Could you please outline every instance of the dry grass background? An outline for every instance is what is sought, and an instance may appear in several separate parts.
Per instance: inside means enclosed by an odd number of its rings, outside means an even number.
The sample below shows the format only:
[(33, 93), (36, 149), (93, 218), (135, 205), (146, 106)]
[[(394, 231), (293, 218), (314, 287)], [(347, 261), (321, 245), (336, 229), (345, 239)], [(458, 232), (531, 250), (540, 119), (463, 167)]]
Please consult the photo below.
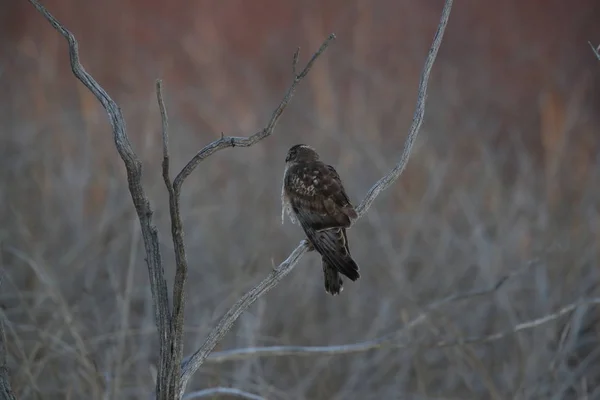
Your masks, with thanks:
[[(511, 271), (524, 270), (495, 293), (443, 307), (427, 324), (410, 335), (410, 349), (386, 348), (348, 355), (266, 358), (204, 364), (190, 387), (232, 386), (273, 399), (551, 399), (600, 398), (600, 365), (596, 309), (583, 309), (549, 324), (490, 343), (428, 350), (431, 340), (485, 335), (550, 312), (581, 297), (598, 295), (599, 222), (598, 151), (600, 68), (586, 42), (600, 42), (600, 8), (596, 2), (496, 1), (457, 1), (432, 75), (425, 124), (406, 172), (349, 233), (353, 253), (362, 268), (362, 278), (334, 299), (324, 293), (320, 261), (310, 253), (287, 279), (249, 309), (218, 349), (266, 345), (329, 345), (359, 342), (398, 330), (426, 304), (453, 293), (487, 287)], [(279, 194), (285, 151), (298, 141), (311, 144), (339, 171), (356, 204), (370, 186), (396, 162), (412, 116), (418, 77), (441, 10), (442, 1), (273, 1), (178, 2), (50, 0), (44, 3), (79, 39), (83, 64), (122, 107), (135, 148), (145, 161), (145, 181), (156, 210), (170, 280), (174, 276), (165, 192), (160, 173), (160, 121), (154, 93), (154, 79), (164, 79), (171, 124), (172, 168), (182, 167), (198, 149), (221, 134), (247, 135), (263, 127), (291, 78), (291, 55), (299, 44), (305, 59), (331, 31), (339, 38), (318, 62), (282, 118), (274, 136), (249, 149), (228, 149), (208, 159), (183, 185), (182, 207), (190, 267), (186, 316), (186, 354), (196, 349), (226, 309), (293, 249), (302, 235), (297, 226), (280, 225)], [(157, 343), (141, 241), (122, 166), (112, 142), (107, 119), (98, 103), (70, 73), (65, 41), (25, 2), (2, 2), (0, 82), (2, 86), (0, 149), (0, 255), (3, 283), (0, 299), (7, 325), (9, 362), (13, 388), (21, 399), (148, 398)]]

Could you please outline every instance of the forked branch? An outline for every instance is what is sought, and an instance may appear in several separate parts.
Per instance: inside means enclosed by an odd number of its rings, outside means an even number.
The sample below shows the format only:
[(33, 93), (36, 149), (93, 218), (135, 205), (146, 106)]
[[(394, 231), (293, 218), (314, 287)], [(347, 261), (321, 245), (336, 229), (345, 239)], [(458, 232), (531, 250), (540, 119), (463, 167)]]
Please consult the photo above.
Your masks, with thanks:
[[(307, 250), (306, 242), (302, 242), (291, 254), (260, 283), (235, 303), (209, 335), (205, 342), (183, 366), (182, 373), (179, 374), (182, 346), (184, 290), (187, 273), (187, 263), (183, 238), (183, 230), (179, 209), (179, 197), (183, 182), (204, 159), (218, 151), (230, 147), (249, 147), (270, 135), (294, 93), (300, 81), (307, 75), (317, 58), (323, 53), (335, 36), (331, 35), (311, 58), (302, 72), (296, 74), (298, 52), (294, 53), (293, 64), (294, 77), (291, 86), (264, 129), (248, 137), (222, 137), (206, 146), (192, 158), (171, 183), (169, 172), (167, 117), (159, 81), (157, 85), (157, 92), (163, 123), (163, 178), (169, 192), (172, 237), (175, 249), (176, 273), (173, 294), (173, 313), (169, 310), (168, 293), (165, 281), (157, 231), (152, 221), (152, 208), (141, 184), (142, 165), (132, 148), (126, 133), (125, 123), (120, 109), (104, 90), (85, 70), (79, 61), (78, 46), (74, 36), (66, 29), (36, 0), (28, 0), (68, 41), (71, 66), (74, 75), (95, 95), (107, 112), (112, 128), (116, 147), (125, 164), (130, 193), (139, 218), (145, 247), (156, 322), (159, 334), (160, 352), (157, 381), (157, 397), (162, 399), (181, 398), (190, 378), (247, 307), (273, 287), (290, 272)], [(423, 121), (428, 79), (443, 37), (452, 6), (452, 0), (446, 0), (438, 27), (423, 70), (419, 84), (417, 104), (409, 134), (398, 164), (372, 187), (357, 209), (360, 216), (364, 215), (379, 193), (389, 187), (402, 173), (407, 163), (415, 140)]]
[[(181, 398), (185, 385), (181, 383), (181, 365), (183, 346), (183, 320), (185, 300), (185, 283), (187, 279), (187, 264), (179, 202), (182, 184), (200, 162), (217, 151), (229, 147), (248, 147), (271, 135), (279, 119), (292, 97), (298, 85), (306, 76), (319, 56), (326, 50), (335, 35), (330, 35), (299, 74), (294, 73), (292, 84), (271, 117), (265, 128), (249, 137), (222, 137), (206, 146), (194, 156), (172, 182), (170, 176), (168, 141), (168, 118), (162, 91), (162, 83), (157, 81), (157, 93), (163, 126), (163, 178), (169, 194), (171, 225), (171, 232), (175, 251), (176, 271), (173, 292), (173, 308), (171, 313), (160, 250), (157, 230), (152, 221), (152, 208), (141, 183), (142, 175), (142, 165), (132, 147), (126, 132), (125, 122), (119, 107), (99, 84), (84, 69), (79, 60), (78, 44), (73, 34), (69, 31), (36, 0), (28, 0), (68, 42), (71, 68), (74, 74), (94, 95), (101, 103), (109, 117), (116, 147), (125, 164), (130, 193), (140, 222), (146, 253), (156, 323), (159, 334), (159, 361), (156, 386), (157, 399)], [(298, 52), (295, 52), (293, 62), (295, 68), (298, 60)]]
[(168, 398), (168, 389), (166, 385), (165, 373), (168, 368), (169, 352), (169, 330), (171, 317), (169, 307), (168, 293), (164, 274), (161, 254), (158, 237), (158, 232), (152, 221), (153, 211), (147, 196), (141, 183), (142, 177), (142, 166), (141, 162), (133, 150), (126, 132), (126, 125), (120, 108), (116, 103), (85, 69), (80, 62), (78, 44), (73, 34), (69, 31), (44, 7), (36, 0), (28, 0), (68, 42), (71, 69), (73, 73), (100, 102), (107, 113), (113, 132), (113, 137), (117, 150), (125, 165), (129, 189), (140, 223), (145, 249), (156, 324), (159, 335), (159, 360), (157, 382), (157, 388), (158, 398)]
[[(183, 345), (185, 290), (185, 283), (187, 279), (187, 263), (179, 201), (183, 182), (203, 160), (218, 151), (230, 147), (249, 147), (271, 135), (279, 119), (295, 92), (298, 85), (308, 74), (317, 58), (326, 50), (331, 42), (335, 39), (335, 35), (331, 34), (310, 59), (300, 74), (296, 74), (295, 68), (298, 61), (299, 49), (293, 55), (294, 74), (292, 83), (264, 129), (248, 137), (226, 137), (222, 135), (220, 139), (214, 141), (203, 148), (193, 157), (171, 183), (169, 167), (168, 132), (168, 120), (161, 80), (157, 81), (156, 88), (163, 129), (163, 178), (169, 194), (170, 214), (172, 227), (171, 231), (174, 247), (176, 262), (176, 272), (173, 293), (173, 317), (171, 325), (170, 335), (172, 353), (168, 365), (182, 365)], [(183, 373), (179, 375), (169, 375), (170, 387), (179, 387), (179, 396), (183, 396), (188, 377)], [(184, 378), (180, 383), (179, 378)]]
[(318, 57), (322, 55), (336, 36), (332, 33), (314, 54), (300, 74), (296, 74), (296, 66), (298, 62), (299, 48), (295, 52), (293, 58), (293, 80), (291, 85), (279, 105), (275, 110), (265, 128), (248, 137), (236, 137), (224, 136), (201, 149), (187, 164), (178, 175), (174, 182), (176, 193), (180, 190), (184, 181), (203, 160), (218, 151), (230, 147), (249, 147), (255, 144), (261, 140), (271, 135), (278, 121), (294, 94), (300, 81), (307, 76)]

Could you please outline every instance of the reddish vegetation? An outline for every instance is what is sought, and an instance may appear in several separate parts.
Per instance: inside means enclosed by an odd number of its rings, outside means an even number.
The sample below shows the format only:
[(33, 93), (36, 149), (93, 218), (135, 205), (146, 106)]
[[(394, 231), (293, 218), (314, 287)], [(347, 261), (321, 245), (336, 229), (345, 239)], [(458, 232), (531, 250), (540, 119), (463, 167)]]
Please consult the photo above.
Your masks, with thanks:
[[(594, 294), (598, 251), (598, 128), (600, 124), (600, 67), (587, 42), (600, 43), (600, 2), (593, 0), (570, 2), (562, 0), (456, 1), (430, 84), (426, 122), (405, 175), (349, 235), (364, 278), (358, 285), (348, 285), (336, 303), (324, 296), (318, 262), (308, 255), (291, 277), (254, 308), (222, 347), (240, 347), (259, 344), (336, 344), (363, 340), (397, 328), (418, 309), (406, 298), (425, 304), (448, 293), (483, 285), (537, 257), (541, 267), (501, 296), (477, 300), (470, 309), (444, 310), (450, 321), (423, 333), (472, 336), (502, 330), (523, 319), (536, 317), (583, 295)], [(371, 184), (395, 162), (411, 119), (420, 71), (439, 17), (443, 1), (324, 1), (236, 0), (221, 1), (47, 0), (42, 3), (78, 37), (83, 65), (122, 107), (134, 145), (143, 158), (170, 269), (164, 192), (159, 173), (159, 118), (153, 90), (156, 77), (164, 80), (171, 122), (174, 168), (181, 167), (195, 151), (221, 133), (244, 136), (262, 128), (291, 80), (291, 57), (298, 45), (304, 61), (331, 31), (339, 37), (303, 83), (273, 136), (250, 150), (229, 149), (206, 161), (185, 185), (183, 204), (191, 271), (188, 319), (192, 330), (186, 351), (197, 345), (217, 317), (276, 261), (281, 260), (300, 238), (297, 228), (279, 225), (279, 190), (285, 150), (299, 141), (314, 145), (341, 173), (356, 204)], [(0, 3), (0, 83), (4, 92), (0, 136), (2, 223), (0, 256), (10, 277), (3, 292), (7, 317), (14, 325), (9, 331), (12, 377), (21, 399), (52, 390), (77, 394), (100, 390), (93, 374), (122, 372), (123, 382), (114, 391), (152, 387), (146, 365), (154, 360), (154, 349), (134, 333), (124, 338), (126, 351), (120, 351), (113, 334), (130, 329), (148, 330), (143, 339), (154, 338), (142, 257), (129, 250), (140, 245), (132, 231), (132, 209), (106, 118), (99, 104), (70, 73), (65, 41), (25, 0)], [(564, 350), (560, 372), (546, 370), (562, 325), (548, 326), (530, 335), (489, 346), (479, 353), (438, 351), (427, 357), (414, 350), (388, 350), (330, 359), (335, 370), (327, 369), (327, 358), (282, 358), (205, 368), (193, 386), (236, 385), (272, 398), (328, 398), (350, 392), (362, 398), (393, 398), (391, 393), (414, 393), (463, 398), (504, 398), (521, 387), (545, 397), (532, 383), (539, 377), (548, 391), (566, 390), (561, 382), (598, 379), (597, 362), (593, 373), (577, 371), (577, 346)], [(127, 265), (135, 265), (133, 290), (125, 285)], [(579, 335), (592, 335), (595, 320), (590, 317)], [(132, 316), (125, 326), (121, 316), (125, 308)], [(47, 338), (64, 340), (67, 350)], [(403, 377), (403, 387), (394, 386), (398, 375)]]

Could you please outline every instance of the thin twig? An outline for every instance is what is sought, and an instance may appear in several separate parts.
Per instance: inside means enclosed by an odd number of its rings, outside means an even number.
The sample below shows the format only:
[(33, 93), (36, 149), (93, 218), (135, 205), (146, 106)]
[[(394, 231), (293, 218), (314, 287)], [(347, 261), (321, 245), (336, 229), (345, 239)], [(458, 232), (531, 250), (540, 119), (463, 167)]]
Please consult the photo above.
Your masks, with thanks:
[(506, 330), (487, 335), (469, 337), (457, 340), (438, 340), (428, 344), (424, 344), (401, 342), (402, 338), (411, 330), (425, 321), (428, 315), (424, 313), (412, 320), (400, 331), (371, 340), (352, 344), (327, 346), (277, 346), (244, 348), (212, 353), (206, 361), (217, 363), (242, 360), (250, 358), (263, 357), (298, 356), (328, 356), (363, 352), (383, 348), (389, 348), (400, 349), (409, 347), (423, 349), (443, 348), (460, 346), (471, 344), (487, 343), (499, 340), (522, 331), (526, 331), (556, 320), (565, 315), (572, 312), (582, 305), (600, 305), (600, 298), (591, 298), (572, 303), (562, 307), (555, 312), (538, 318), (526, 321)]
[[(290, 273), (300, 259), (308, 250), (307, 242), (303, 240), (290, 256), (269, 274), (266, 278), (237, 301), (221, 319), (200, 348), (183, 365), (182, 394), (190, 378), (201, 365), (214, 348), (231, 328), (239, 316), (262, 295), (272, 288), (286, 275)], [(399, 162), (397, 166), (375, 184), (369, 191), (365, 199), (358, 208), (359, 216), (364, 214), (370, 206), (378, 194), (391, 185), (401, 174), (408, 160), (410, 152), (423, 120), (426, 95), (429, 76), (444, 34), (452, 6), (453, 0), (446, 0), (438, 27), (421, 75), (419, 87), (417, 103), (412, 125)], [(200, 155), (204, 150), (197, 154), (184, 169), (175, 180), (175, 187), (179, 178), (185, 179), (197, 164), (220, 148), (216, 148), (204, 156)], [(294, 84), (305, 75), (316, 58), (327, 46), (327, 40), (311, 59), (302, 73), (294, 80)], [(267, 128), (247, 139), (242, 138), (242, 143), (252, 143), (252, 137), (269, 134), (268, 129), (271, 123)], [(275, 112), (271, 121), (275, 123), (286, 103), (285, 99)], [(221, 142), (221, 146), (227, 147), (238, 146), (237, 142), (227, 145), (220, 140), (214, 143)], [(293, 84), (288, 94), (294, 90)]]
[(168, 116), (164, 100), (162, 80), (156, 80), (156, 90), (157, 100), (161, 117), (162, 129), (163, 162), (162, 167), (163, 179), (169, 192), (173, 190), (172, 183), (170, 177), (170, 166), (169, 147), (168, 124)]
[(486, 289), (478, 289), (464, 293), (452, 294), (427, 306), (424, 310), (429, 311), (438, 308), (442, 305), (463, 300), (490, 294), (497, 291), (510, 280), (523, 273), (529, 270), (531, 267), (539, 262), (538, 257), (533, 259), (529, 260), (523, 268), (517, 269), (503, 276), (492, 286)]
[(420, 78), (416, 107), (408, 136), (405, 142), (403, 150), (398, 163), (392, 170), (378, 181), (368, 192), (365, 198), (357, 208), (356, 210), (359, 216), (364, 215), (380, 192), (386, 189), (397, 180), (404, 170), (407, 164), (413, 146), (423, 121), (425, 110), (425, 106), (429, 76), (443, 38), (444, 33), (448, 20), (452, 6), (453, 0), (446, 0), (442, 13), (441, 19), (437, 29), (422, 72)]
[(379, 348), (390, 347), (398, 347), (398, 339), (405, 336), (416, 327), (421, 325), (430, 317), (432, 312), (451, 303), (488, 295), (497, 291), (510, 279), (517, 274), (509, 274), (501, 278), (493, 285), (486, 289), (479, 289), (449, 296), (431, 303), (423, 308), (424, 311), (407, 323), (399, 330), (371, 340), (352, 344), (328, 346), (277, 346), (242, 348), (215, 352), (211, 353), (207, 359), (208, 362), (219, 363), (257, 357), (271, 357), (295, 355), (299, 356), (322, 355), (335, 355), (362, 352)]
[(185, 400), (189, 400), (201, 398), (221, 394), (225, 394), (245, 399), (252, 400), (266, 400), (262, 397), (239, 389), (223, 387), (215, 387), (193, 392), (187, 394), (182, 398)]
[(510, 329), (483, 336), (468, 337), (460, 340), (441, 340), (434, 343), (431, 347), (445, 347), (460, 346), (466, 344), (486, 343), (498, 340), (522, 331), (528, 330), (556, 320), (561, 317), (576, 310), (579, 306), (586, 305), (588, 306), (600, 304), (600, 298), (587, 298), (564, 306), (554, 312), (535, 319), (524, 322), (516, 325)]
[[(112, 129), (116, 148), (125, 165), (130, 194), (139, 219), (146, 252), (146, 258), (153, 301), (153, 308), (158, 331), (160, 348), (158, 373), (156, 390), (159, 398), (168, 397), (166, 382), (164, 378), (168, 364), (168, 334), (170, 323), (170, 316), (167, 287), (165, 282), (157, 230), (152, 221), (152, 208), (141, 183), (142, 177), (142, 167), (141, 162), (133, 150), (126, 132), (126, 125), (121, 111), (119, 107), (106, 92), (83, 67), (79, 59), (78, 44), (73, 34), (64, 27), (51, 13), (36, 0), (28, 0), (68, 42), (71, 69), (74, 74), (100, 102), (107, 113)], [(180, 368), (176, 365), (170, 368)]]
[(266, 137), (271, 135), (279, 119), (293, 96), (298, 85), (307, 75), (310, 71), (314, 63), (325, 51), (336, 36), (332, 33), (328, 37), (314, 54), (299, 75), (295, 75), (292, 83), (279, 105), (273, 113), (265, 128), (248, 137), (237, 137), (223, 136), (219, 139), (209, 144), (202, 149), (191, 159), (177, 176), (174, 182), (174, 186), (177, 193), (180, 189), (184, 181), (203, 160), (218, 151), (230, 147), (250, 147)]

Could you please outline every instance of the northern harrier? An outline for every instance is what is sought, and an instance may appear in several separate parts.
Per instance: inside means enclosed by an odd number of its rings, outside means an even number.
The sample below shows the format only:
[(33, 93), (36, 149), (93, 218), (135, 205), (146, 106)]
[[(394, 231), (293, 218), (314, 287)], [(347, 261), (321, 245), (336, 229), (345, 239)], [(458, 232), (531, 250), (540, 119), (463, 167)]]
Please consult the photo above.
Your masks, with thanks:
[(332, 295), (339, 294), (343, 288), (343, 283), (340, 272), (354, 282), (360, 277), (359, 268), (351, 256), (348, 245), (346, 230), (358, 216), (347, 195), (338, 174), (335, 169), (319, 160), (319, 156), (314, 149), (307, 145), (299, 144), (290, 148), (287, 154), (282, 191), (282, 224), (284, 220), (285, 209), (292, 223), (299, 222), (305, 233), (312, 248), (317, 250), (321, 254), (324, 277), (325, 290)]

